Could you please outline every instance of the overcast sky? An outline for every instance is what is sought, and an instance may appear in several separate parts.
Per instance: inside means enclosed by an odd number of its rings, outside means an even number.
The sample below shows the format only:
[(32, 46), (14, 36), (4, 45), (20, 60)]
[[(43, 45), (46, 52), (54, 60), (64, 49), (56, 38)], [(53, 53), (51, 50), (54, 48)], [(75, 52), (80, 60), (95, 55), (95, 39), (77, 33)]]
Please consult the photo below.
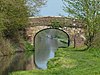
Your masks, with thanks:
[(47, 4), (42, 8), (41, 7), (40, 15), (43, 16), (59, 16), (59, 14), (66, 16), (67, 15), (63, 10), (63, 4), (62, 0), (48, 0)]

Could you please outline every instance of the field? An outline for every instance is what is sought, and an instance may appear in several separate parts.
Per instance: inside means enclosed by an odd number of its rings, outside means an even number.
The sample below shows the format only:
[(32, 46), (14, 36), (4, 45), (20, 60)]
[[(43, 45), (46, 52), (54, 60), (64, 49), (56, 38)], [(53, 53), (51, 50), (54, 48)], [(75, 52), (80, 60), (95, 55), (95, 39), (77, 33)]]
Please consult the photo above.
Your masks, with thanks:
[(100, 49), (92, 48), (89, 49), (85, 51), (82, 51), (78, 49), (72, 48), (60, 48), (60, 50), (59, 48), (55, 54), (55, 57), (48, 62), (48, 69), (46, 70), (40, 70), (36, 69), (38, 70), (24, 71), (19, 71), (11, 73), (10, 75), (100, 75)]

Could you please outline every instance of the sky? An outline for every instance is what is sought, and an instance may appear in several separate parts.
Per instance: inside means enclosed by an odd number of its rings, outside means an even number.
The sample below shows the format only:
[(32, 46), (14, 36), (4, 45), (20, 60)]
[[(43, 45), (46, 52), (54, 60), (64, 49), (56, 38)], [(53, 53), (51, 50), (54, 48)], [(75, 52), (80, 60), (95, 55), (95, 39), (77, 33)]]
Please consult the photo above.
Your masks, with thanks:
[(67, 15), (63, 10), (63, 4), (62, 0), (47, 0), (47, 1), (46, 5), (42, 7), (40, 12), (40, 16), (59, 16), (59, 14), (66, 16)]

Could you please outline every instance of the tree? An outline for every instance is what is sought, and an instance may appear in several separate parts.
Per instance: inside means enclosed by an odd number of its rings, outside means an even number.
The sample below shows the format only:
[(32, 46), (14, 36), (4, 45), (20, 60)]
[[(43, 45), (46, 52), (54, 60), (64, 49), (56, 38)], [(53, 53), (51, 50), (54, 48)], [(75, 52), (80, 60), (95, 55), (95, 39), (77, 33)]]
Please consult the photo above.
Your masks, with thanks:
[[(45, 0), (0, 0), (0, 33), (2, 31), (5, 35), (3, 36), (8, 36), (13, 38), (13, 36), (18, 36), (18, 34), (16, 34), (20, 31), (18, 30), (23, 30), (28, 24), (28, 18), (30, 14), (31, 11), (31, 14), (35, 15), (38, 11), (38, 7), (39, 8), (44, 4)], [(30, 2), (33, 3), (31, 5), (27, 5), (29, 1)]]
[(0, 14), (0, 34), (1, 36), (2, 32), (5, 28), (5, 26), (3, 24), (4, 17), (3, 19), (4, 16), (1, 12)]
[(0, 0), (0, 14), (1, 12), (0, 21), (0, 25), (1, 29), (0, 27), (1, 30), (3, 27), (3, 32), (5, 32), (5, 35), (9, 35), (10, 36), (11, 34), (11, 38), (15, 33), (16, 35), (16, 31), (17, 33), (19, 29), (23, 29), (27, 23), (28, 18), (28, 14), (27, 10), (28, 10), (26, 6), (25, 5), (25, 1), (23, 0), (7, 0), (3, 1), (5, 0)]
[(86, 29), (87, 43), (88, 47), (89, 45), (90, 47), (93, 40), (93, 38), (94, 38), (96, 33), (97, 33), (100, 28), (100, 20), (99, 22), (100, 18), (100, 1), (98, 0), (63, 0), (64, 4), (64, 11), (70, 14), (68, 15), (75, 18), (76, 18), (84, 22), (85, 24)]
[(38, 15), (41, 7), (46, 4), (47, 0), (26, 0), (26, 5), (27, 5), (29, 10), (30, 16), (33, 16)]
[[(23, 33), (21, 32), (27, 27), (28, 23), (28, 18), (30, 14), (30, 11), (34, 11), (33, 15), (34, 13), (34, 16), (37, 12), (37, 10), (42, 4), (40, 5), (36, 5), (41, 3), (38, 3), (38, 1), (43, 2), (40, 0), (0, 0), (0, 49), (1, 47), (0, 53), (4, 54), (2, 55), (7, 55), (11, 53), (12, 53), (13, 49), (14, 50), (11, 43), (12, 42), (15, 48), (15, 45), (21, 48), (21, 46), (26, 47), (24, 46), (25, 42), (24, 44), (25, 41), (23, 41), (23, 35), (19, 35)], [(35, 2), (35, 6), (33, 10), (29, 9), (30, 6), (27, 6), (27, 1), (33, 1), (33, 5)], [(18, 42), (18, 46), (17, 44)]]

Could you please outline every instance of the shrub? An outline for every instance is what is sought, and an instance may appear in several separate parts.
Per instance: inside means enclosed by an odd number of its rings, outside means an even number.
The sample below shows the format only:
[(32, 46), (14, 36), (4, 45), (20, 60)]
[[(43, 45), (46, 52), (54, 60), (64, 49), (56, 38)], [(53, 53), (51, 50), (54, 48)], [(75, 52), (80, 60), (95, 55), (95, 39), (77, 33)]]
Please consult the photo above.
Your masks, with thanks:
[(58, 21), (53, 21), (51, 25), (53, 29), (54, 28), (58, 28), (61, 27), (60, 24), (60, 22)]
[(10, 41), (8, 40), (6, 40), (2, 37), (0, 37), (0, 55), (9, 55), (13, 53), (14, 53), (14, 49)]
[(92, 47), (100, 48), (100, 32), (96, 33), (96, 34), (92, 43)]

